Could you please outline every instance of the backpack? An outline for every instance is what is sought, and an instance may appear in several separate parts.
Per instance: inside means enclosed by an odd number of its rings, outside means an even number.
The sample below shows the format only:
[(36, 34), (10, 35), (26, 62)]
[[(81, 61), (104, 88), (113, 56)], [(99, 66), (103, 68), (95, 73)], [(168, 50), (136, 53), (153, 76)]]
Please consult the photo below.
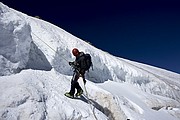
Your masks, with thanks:
[(93, 66), (90, 54), (84, 54), (85, 59), (84, 57), (85, 64), (84, 68), (86, 71), (90, 69), (91, 66)]

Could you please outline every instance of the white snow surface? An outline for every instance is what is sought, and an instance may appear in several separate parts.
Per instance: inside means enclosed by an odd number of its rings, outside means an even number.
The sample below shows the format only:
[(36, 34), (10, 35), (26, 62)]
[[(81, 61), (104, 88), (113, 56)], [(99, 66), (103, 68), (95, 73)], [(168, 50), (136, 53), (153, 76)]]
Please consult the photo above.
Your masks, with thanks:
[[(93, 46), (58, 27), (48, 22), (27, 15), (18, 11), (12, 9), (0, 2), (0, 85), (0, 120), (128, 120), (180, 120), (180, 75), (176, 73), (159, 68), (116, 57)], [(70, 85), (73, 71), (67, 62), (76, 59), (72, 56), (71, 51), (75, 47), (84, 52), (91, 54), (94, 67), (94, 69), (86, 73), (87, 84), (85, 88), (80, 77), (79, 82), (86, 95), (76, 99), (71, 99), (64, 96), (64, 93), (70, 90)], [(88, 99), (87, 97), (86, 90), (88, 94)]]

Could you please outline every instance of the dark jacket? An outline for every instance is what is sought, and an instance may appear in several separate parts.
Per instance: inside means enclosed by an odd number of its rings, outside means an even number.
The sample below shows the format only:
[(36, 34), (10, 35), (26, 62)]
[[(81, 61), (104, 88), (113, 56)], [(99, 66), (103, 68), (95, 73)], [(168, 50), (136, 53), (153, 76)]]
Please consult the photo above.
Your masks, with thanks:
[(75, 63), (77, 64), (77, 68), (81, 70), (86, 68), (85, 54), (82, 52), (81, 51), (77, 57), (76, 55)]

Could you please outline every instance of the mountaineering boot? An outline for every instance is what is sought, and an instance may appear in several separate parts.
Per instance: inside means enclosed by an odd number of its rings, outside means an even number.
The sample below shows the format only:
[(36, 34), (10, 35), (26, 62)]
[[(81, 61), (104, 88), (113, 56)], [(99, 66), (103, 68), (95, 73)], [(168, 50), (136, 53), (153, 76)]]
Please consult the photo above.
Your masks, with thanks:
[(74, 95), (77, 97), (82, 95), (83, 94), (83, 90), (82, 89), (78, 89), (76, 94)]
[(64, 94), (66, 96), (70, 98), (74, 98), (74, 95), (72, 95), (68, 92)]

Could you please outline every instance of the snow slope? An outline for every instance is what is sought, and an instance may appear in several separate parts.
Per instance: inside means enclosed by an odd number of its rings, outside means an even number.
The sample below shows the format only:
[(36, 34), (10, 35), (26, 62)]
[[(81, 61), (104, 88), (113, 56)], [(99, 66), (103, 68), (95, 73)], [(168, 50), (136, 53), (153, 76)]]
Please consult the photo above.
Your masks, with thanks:
[[(113, 120), (124, 120), (128, 119), (135, 120), (154, 120), (158, 119), (169, 120), (176, 120), (180, 119), (180, 75), (176, 73), (140, 63), (113, 56), (108, 53), (98, 49), (58, 27), (50, 23), (40, 19), (34, 18), (10, 8), (0, 2), (0, 86), (0, 119), (5, 120), (14, 120), (18, 119), (23, 120), (88, 120), (104, 120), (108, 119)], [(68, 64), (68, 61), (73, 61), (74, 57), (72, 56), (71, 51), (75, 46), (80, 50), (91, 54), (94, 66), (94, 70), (86, 74), (87, 82), (86, 86), (90, 100), (89, 102), (86, 96), (76, 99), (72, 99), (66, 98), (63, 94), (70, 90), (70, 82), (72, 75), (72, 70)], [(84, 87), (81, 78), (79, 81), (82, 88), (86, 91)]]

